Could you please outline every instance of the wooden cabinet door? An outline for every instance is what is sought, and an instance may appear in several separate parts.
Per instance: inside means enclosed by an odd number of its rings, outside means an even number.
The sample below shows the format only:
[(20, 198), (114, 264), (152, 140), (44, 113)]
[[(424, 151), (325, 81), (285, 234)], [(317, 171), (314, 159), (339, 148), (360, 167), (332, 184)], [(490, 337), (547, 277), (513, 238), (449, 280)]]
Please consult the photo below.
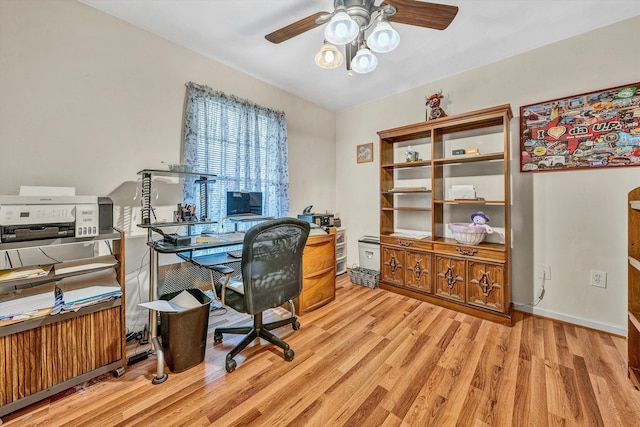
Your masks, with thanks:
[(425, 292), (431, 293), (431, 262), (432, 258), (430, 253), (411, 251), (407, 250), (405, 253), (405, 259), (406, 265), (405, 270), (405, 285), (408, 287)]
[(399, 285), (404, 285), (404, 279), (405, 267), (404, 268), (405, 257), (404, 250), (385, 246), (381, 246), (381, 280), (385, 281), (388, 283)]
[(503, 265), (469, 260), (468, 263), (468, 279), (467, 300), (469, 304), (501, 312), (505, 312), (504, 289), (504, 285), (505, 281)]
[(439, 296), (454, 300), (461, 302), (465, 302), (465, 260), (461, 259), (445, 257), (439, 255), (435, 255), (435, 272), (436, 277), (434, 293)]

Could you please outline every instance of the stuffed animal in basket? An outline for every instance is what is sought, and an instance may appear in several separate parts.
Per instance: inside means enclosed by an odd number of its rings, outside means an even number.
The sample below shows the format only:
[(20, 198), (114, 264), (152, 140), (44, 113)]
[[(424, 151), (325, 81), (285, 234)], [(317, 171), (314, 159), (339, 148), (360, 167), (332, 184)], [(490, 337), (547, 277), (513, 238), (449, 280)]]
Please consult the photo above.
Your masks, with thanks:
[(481, 211), (474, 213), (471, 216), (472, 223), (468, 226), (479, 228), (484, 228), (487, 234), (491, 234), (493, 231), (490, 226), (486, 224), (489, 220), (488, 216)]

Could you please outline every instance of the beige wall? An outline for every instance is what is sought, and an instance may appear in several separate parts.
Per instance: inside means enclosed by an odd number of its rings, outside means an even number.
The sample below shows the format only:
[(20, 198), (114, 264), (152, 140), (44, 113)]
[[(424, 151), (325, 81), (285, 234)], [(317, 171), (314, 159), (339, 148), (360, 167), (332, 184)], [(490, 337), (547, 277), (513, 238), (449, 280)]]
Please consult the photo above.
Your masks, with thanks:
[(139, 169), (162, 167), (161, 161), (179, 163), (185, 82), (193, 81), (283, 112), (287, 119), (290, 161), (291, 214), (299, 213), (309, 203), (320, 209), (335, 209), (335, 114), (274, 87), (74, 0), (2, 0), (0, 6), (0, 194), (14, 194), (21, 185), (43, 185), (76, 186), (79, 194), (107, 195), (125, 181), (136, 181)]
[[(290, 191), (290, 215), (299, 214), (306, 205), (312, 204), (319, 210), (335, 210), (335, 114), (281, 90), (99, 11), (74, 0), (0, 0), (0, 194), (17, 194), (20, 185), (76, 186), (78, 194), (111, 195), (119, 203), (135, 206), (134, 197), (138, 171), (145, 168), (163, 168), (162, 161), (179, 163), (181, 156), (181, 134), (186, 82), (193, 81), (285, 113), (288, 128)], [(127, 238), (127, 311), (131, 318), (141, 295), (146, 296), (145, 246), (143, 238)], [(180, 195), (180, 186), (160, 184), (160, 204), (172, 205)], [(144, 235), (133, 220), (130, 230)], [(138, 281), (144, 286), (138, 293)], [(143, 265), (141, 275), (135, 273)]]
[[(512, 211), (513, 238), (513, 298), (517, 308), (621, 334), (626, 334), (627, 273), (626, 250), (626, 193), (640, 184), (640, 168), (633, 168), (530, 174), (520, 174), (518, 157), (519, 137), (518, 116), (511, 123), (513, 201)], [(337, 206), (349, 230), (348, 264), (358, 263), (357, 238), (365, 234), (379, 234), (379, 220), (372, 212), (379, 210), (378, 158), (372, 163), (356, 164), (354, 157), (355, 145), (374, 141), (376, 153), (379, 147), (376, 131), (424, 120), (424, 96), (443, 89), (444, 97), (443, 108), (451, 115), (510, 102), (515, 116), (519, 115), (519, 106), (546, 100), (639, 81), (640, 53), (636, 46), (639, 35), (640, 17), (635, 18), (610, 26), (374, 102), (338, 113), (336, 137)], [(529, 306), (543, 281), (534, 277), (536, 264), (551, 265), (551, 279), (546, 281), (544, 299), (534, 308)], [(609, 285), (604, 289), (590, 286), (590, 269), (607, 271)]]

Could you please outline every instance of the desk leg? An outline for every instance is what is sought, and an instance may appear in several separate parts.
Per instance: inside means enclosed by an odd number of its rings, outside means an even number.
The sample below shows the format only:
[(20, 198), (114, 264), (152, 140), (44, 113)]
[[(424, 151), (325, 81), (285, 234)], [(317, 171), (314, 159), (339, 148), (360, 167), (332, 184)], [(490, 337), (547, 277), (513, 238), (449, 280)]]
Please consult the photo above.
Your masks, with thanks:
[[(156, 354), (157, 364), (157, 371), (156, 375), (152, 380), (152, 384), (159, 384), (164, 382), (169, 377), (164, 371), (164, 353), (161, 345), (158, 339), (158, 313), (154, 310), (149, 310), (149, 321), (151, 337), (151, 341)], [(150, 248), (150, 263), (149, 286), (149, 300), (154, 302), (157, 298), (157, 283), (158, 261), (159, 253), (152, 248)]]

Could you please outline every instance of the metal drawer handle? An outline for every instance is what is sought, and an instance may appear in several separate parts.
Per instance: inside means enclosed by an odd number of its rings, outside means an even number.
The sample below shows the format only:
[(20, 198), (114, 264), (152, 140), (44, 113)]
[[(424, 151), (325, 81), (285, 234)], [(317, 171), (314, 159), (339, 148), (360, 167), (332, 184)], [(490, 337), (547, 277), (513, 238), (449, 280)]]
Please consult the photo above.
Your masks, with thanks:
[(397, 239), (398, 244), (402, 246), (408, 247), (409, 245), (410, 247), (413, 242), (411, 241), (404, 242), (399, 239)]
[(463, 255), (470, 256), (472, 256), (479, 251), (475, 250), (477, 249), (472, 249), (469, 251), (464, 250), (459, 247), (455, 246), (457, 247), (455, 248), (457, 252)]

